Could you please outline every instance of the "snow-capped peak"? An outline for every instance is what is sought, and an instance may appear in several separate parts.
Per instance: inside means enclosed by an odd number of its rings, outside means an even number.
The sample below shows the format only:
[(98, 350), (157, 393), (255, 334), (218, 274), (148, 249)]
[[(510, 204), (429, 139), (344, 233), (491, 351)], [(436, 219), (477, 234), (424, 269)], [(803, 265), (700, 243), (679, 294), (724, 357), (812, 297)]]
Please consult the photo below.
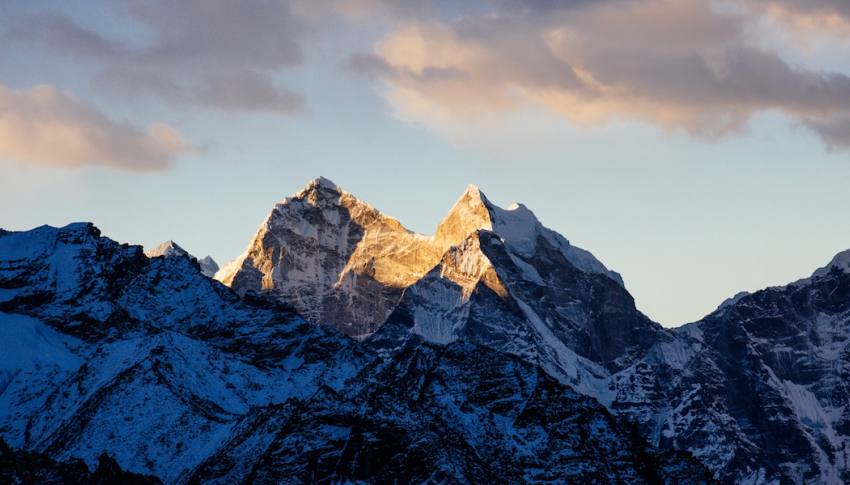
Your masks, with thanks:
[(291, 197), (284, 199), (283, 203), (295, 198), (302, 198), (310, 195), (311, 194), (317, 194), (322, 191), (327, 191), (335, 193), (336, 196), (345, 193), (342, 189), (329, 179), (320, 176), (310, 181), (300, 190)]
[(468, 184), (466, 188), (462, 197), (468, 195), (473, 198), (479, 198), (483, 196), (483, 195), (478, 186), (474, 184)]
[(167, 240), (156, 247), (144, 253), (148, 258), (163, 257), (169, 258), (174, 257), (185, 257), (191, 260), (196, 260), (201, 269), (201, 273), (208, 277), (212, 278), (219, 269), (218, 264), (214, 261), (212, 257), (208, 256), (198, 259), (172, 240)]
[(439, 224), (434, 238), (437, 244), (446, 248), (456, 245), (465, 240), (467, 236), (480, 229), (493, 230), (491, 211), (492, 205), (486, 197), (477, 186), (470, 184), (452, 207), (447, 215)]
[(456, 244), (470, 234), (481, 229), (492, 231), (502, 240), (510, 251), (524, 257), (532, 257), (537, 249), (538, 240), (542, 239), (561, 251), (565, 258), (577, 268), (584, 272), (605, 274), (623, 286), (622, 279), (618, 273), (609, 270), (589, 252), (570, 244), (566, 238), (542, 225), (534, 213), (524, 205), (519, 203), (512, 203), (508, 209), (503, 209), (492, 203), (477, 186), (470, 184), (440, 224), (434, 237), (436, 243), (447, 248)]
[(184, 249), (172, 240), (167, 240), (149, 251), (146, 251), (145, 254), (148, 258), (152, 258), (162, 256), (168, 257), (179, 256), (184, 256), (191, 257), (191, 255)]
[(812, 277), (828, 274), (834, 267), (845, 272), (850, 272), (850, 248), (835, 255), (829, 264), (814, 271)]
[(319, 176), (311, 181), (309, 184), (310, 186), (314, 186), (332, 189), (338, 189), (338, 186), (332, 181), (322, 176)]

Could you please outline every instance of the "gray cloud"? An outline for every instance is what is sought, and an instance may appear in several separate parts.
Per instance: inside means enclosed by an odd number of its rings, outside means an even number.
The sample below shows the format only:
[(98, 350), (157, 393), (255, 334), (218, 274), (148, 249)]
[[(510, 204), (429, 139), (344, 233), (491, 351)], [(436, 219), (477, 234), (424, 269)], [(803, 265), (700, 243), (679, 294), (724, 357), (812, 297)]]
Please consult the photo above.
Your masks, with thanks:
[(583, 0), (407, 1), (399, 0), (248, 0), (242, 3), (225, 0), (126, 0), (110, 5), (114, 14), (144, 34), (120, 39), (85, 26), (63, 13), (32, 15), (10, 13), (5, 38), (7, 46), (23, 42), (96, 64), (95, 84), (114, 92), (151, 95), (165, 101), (229, 111), (262, 111), (290, 114), (304, 109), (304, 98), (279, 82), (279, 76), (304, 60), (302, 45), (331, 12), (347, 18), (354, 29), (369, 22), (391, 28), (373, 49), (350, 57), (348, 68), (383, 82), (386, 95), (402, 117), (437, 126), (467, 126), (469, 121), (532, 106), (548, 110), (576, 123), (593, 124), (632, 118), (709, 140), (744, 132), (754, 114), (777, 111), (820, 134), (829, 146), (840, 147), (841, 130), (826, 129), (837, 119), (850, 118), (850, 78), (839, 71), (805, 69), (760, 42), (757, 27), (762, 20), (780, 20), (780, 25), (801, 35), (817, 34), (817, 25), (825, 25), (850, 39), (850, 2), (843, 0)]
[(850, 150), (850, 117), (844, 117), (835, 119), (823, 120), (812, 120), (804, 121), (803, 125), (818, 134), (824, 141), (831, 150)]
[(123, 93), (152, 94), (170, 102), (180, 102), (230, 111), (262, 111), (290, 113), (303, 109), (303, 96), (288, 89), (275, 80), (281, 69), (299, 64), (303, 56), (299, 41), (303, 29), (286, 1), (254, 0), (235, 2), (225, 0), (143, 1), (130, 0), (112, 5), (117, 16), (147, 32), (145, 42), (131, 45), (84, 27), (68, 16), (58, 12), (35, 15), (20, 15), (6, 32), (5, 39), (8, 43), (25, 42), (62, 54), (71, 54), (97, 63), (101, 68), (95, 79), (100, 85)]
[(177, 131), (165, 124), (154, 124), (144, 129), (130, 124), (112, 120), (94, 107), (59, 91), (51, 86), (39, 86), (25, 91), (16, 91), (0, 85), (0, 158), (27, 164), (60, 166), (73, 168), (96, 165), (131, 171), (158, 171), (171, 167), (178, 155), (192, 151), (192, 147), (185, 143)]
[(799, 13), (808, 14), (833, 14), (842, 16), (850, 20), (850, 3), (845, 0), (807, 0), (803, 1), (797, 0), (750, 0), (757, 5), (780, 6)]

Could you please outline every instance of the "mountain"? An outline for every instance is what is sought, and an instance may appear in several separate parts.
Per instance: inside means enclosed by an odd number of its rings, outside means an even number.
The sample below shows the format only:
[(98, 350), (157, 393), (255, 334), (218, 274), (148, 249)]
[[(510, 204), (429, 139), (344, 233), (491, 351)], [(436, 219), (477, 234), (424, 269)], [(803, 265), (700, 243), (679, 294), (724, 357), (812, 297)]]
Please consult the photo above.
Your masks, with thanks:
[(563, 237), (543, 227), (530, 211), (520, 204), (507, 211), (496, 207), (474, 186), (469, 186), (431, 237), (415, 234), (405, 228), (395, 219), (385, 215), (323, 177), (312, 181), (301, 191), (277, 204), (258, 230), (245, 252), (217, 273), (217, 278), (240, 294), (255, 290), (292, 305), (311, 322), (333, 326), (351, 336), (362, 339), (374, 333), (398, 305), (402, 292), (432, 269), (450, 248), (463, 242), (467, 236), (479, 229), (498, 230), (514, 254), (527, 257), (533, 253), (539, 242), (556, 248), (571, 265), (583, 272), (605, 275), (622, 286), (622, 280), (618, 274), (609, 271), (589, 253), (573, 246)]
[[(559, 382), (597, 400), (622, 419), (637, 424), (644, 438), (662, 450), (689, 450), (721, 480), (739, 483), (806, 482), (837, 483), (848, 481), (846, 399), (844, 388), (849, 302), (844, 287), (850, 252), (841, 253), (810, 277), (786, 286), (735, 295), (702, 320), (676, 329), (663, 329), (637, 310), (619, 275), (541, 224), (529, 209), (517, 203), (505, 210), (494, 205), (474, 186), (468, 187), (432, 236), (417, 236), (322, 178), (276, 207), (251, 244), (258, 249), (239, 259), (223, 279), (239, 291), (253, 290), (306, 309), (317, 302), (322, 309), (311, 321), (329, 324), (359, 338), (378, 355), (395, 356), (415, 340), (445, 346), (469, 342), (538, 365)], [(325, 278), (306, 281), (287, 278), (293, 267), (326, 268)], [(368, 314), (365, 327), (321, 317), (346, 313), (351, 321)], [(344, 240), (349, 244), (340, 252), (330, 242)], [(286, 253), (311, 254), (306, 263)], [(345, 237), (334, 228), (338, 219), (347, 229)], [(238, 278), (253, 278), (254, 284), (240, 287)], [(300, 247), (322, 248), (314, 254), (301, 251)], [(368, 242), (379, 235), (381, 243), (375, 248)], [(361, 216), (367, 206), (372, 218)], [(300, 298), (311, 295), (309, 304)]]
[(397, 303), (402, 290), (431, 268), (440, 254), (426, 238), (408, 231), (396, 220), (385, 215), (341, 189), (327, 179), (319, 178), (312, 181), (301, 191), (277, 204), (260, 227), (245, 253), (219, 271), (215, 277), (241, 294), (251, 291), (261, 291), (294, 306), (310, 322), (332, 326), (352, 336), (363, 337), (377, 329)]
[(542, 225), (530, 209), (518, 203), (505, 210), (492, 203), (477, 187), (469, 185), (431, 236), (415, 235), (393, 220), (321, 177), (293, 196), (276, 205), (244, 254), (216, 275), (240, 294), (253, 290), (293, 306), (314, 323), (331, 325), (356, 338), (370, 338), (375, 346), (402, 346), (407, 332), (434, 343), (446, 343), (461, 338), (513, 353), (546, 368), (565, 383), (583, 388), (603, 385), (609, 373), (627, 366), (657, 342), (671, 339), (670, 334), (638, 312), (619, 274), (609, 270), (590, 253), (572, 245), (562, 236)]
[[(183, 256), (192, 259), (197, 259), (172, 240), (168, 240), (149, 251), (145, 251), (145, 255), (150, 258), (158, 257), (162, 256), (167, 257)], [(209, 256), (197, 260), (203, 274), (208, 277), (212, 278), (219, 269), (218, 264)]]
[(626, 366), (656, 343), (670, 338), (667, 332), (638, 311), (618, 274), (609, 271), (588, 253), (569, 245), (564, 238), (543, 227), (528, 209), (517, 208), (522, 214), (505, 217), (476, 191), (465, 193), (446, 221), (471, 219), (457, 214), (470, 208), (470, 193), (476, 193), (477, 206), (501, 217), (483, 226), (497, 229), (475, 229), (459, 244), (450, 248), (431, 271), (405, 291), (399, 305), (373, 340), (385, 343), (387, 332), (397, 335), (401, 327), (437, 344), (459, 339), (472, 340), (497, 349), (514, 353), (549, 370), (557, 377), (575, 386), (591, 386), (601, 377)]
[(12, 462), (17, 476), (59, 476), (60, 482), (74, 483), (64, 472), (67, 462), (81, 478), (90, 469), (121, 469), (158, 478), (167, 483), (284, 483), (323, 480), (331, 482), (436, 481), (458, 483), (534, 481), (573, 481), (649, 483), (708, 483), (709, 471), (685, 451), (658, 449), (600, 404), (520, 358), (471, 341), (436, 345), (408, 335), (403, 347), (381, 353), (330, 328), (307, 323), (290, 307), (247, 291), (243, 297), (201, 274), (197, 261), (185, 254), (148, 258), (138, 246), (121, 245), (105, 237), (91, 224), (78, 223), (61, 228), (44, 226), (25, 232), (0, 231), (0, 335), (5, 351), (0, 358), (0, 436), (11, 445), (0, 459)]
[(18, 473), (85, 476), (108, 456), (122, 470), (156, 477), (166, 483), (403, 482), (503, 483), (555, 481), (654, 483), (840, 483), (849, 482), (850, 400), (850, 252), (839, 253), (825, 266), (791, 284), (733, 296), (702, 320), (674, 329), (664, 329), (639, 312), (618, 274), (540, 223), (530, 210), (518, 203), (505, 210), (494, 205), (474, 185), (467, 188), (431, 236), (417, 235), (325, 179), (318, 179), (275, 207), (244, 255), (216, 275), (234, 289), (203, 275), (198, 261), (171, 242), (147, 257), (140, 247), (117, 244), (86, 223), (0, 234), (0, 437), (10, 444), (0, 457)]
[(850, 432), (850, 395), (845, 385), (850, 374), (850, 275), (842, 254), (808, 278), (783, 286), (738, 296), (698, 322), (676, 329), (677, 342), (656, 347), (641, 361), (612, 378), (617, 395), (610, 409), (640, 424), (651, 442), (690, 450), (723, 479), (740, 482), (839, 483), (850, 481), (850, 466), (847, 461)]
[(522, 204), (514, 203), (507, 210), (494, 205), (475, 185), (469, 185), (438, 226), (434, 239), (443, 252), (453, 246), (460, 244), (471, 234), (479, 230), (485, 230), (495, 233), (514, 254), (527, 258), (533, 257), (540, 247), (547, 246), (554, 248), (575, 268), (586, 273), (606, 275), (623, 287), (623, 280), (619, 274), (609, 270), (589, 252), (570, 244), (568, 240), (559, 234), (543, 226), (531, 210)]
[(139, 246), (122, 245), (101, 236), (93, 225), (80, 223), (58, 228), (43, 226), (28, 232), (0, 232), (0, 331), (6, 350), (0, 361), (0, 434), (12, 447), (45, 454), (54, 460), (81, 459), (92, 468), (97, 465), (98, 456), (106, 450), (125, 470), (152, 475), (172, 484), (182, 472), (208, 456), (250, 409), (312, 394), (321, 386), (338, 386), (365, 358), (350, 339), (304, 321), (288, 307), (240, 298), (221, 284), (202, 275), (195, 261), (185, 256), (147, 259)]

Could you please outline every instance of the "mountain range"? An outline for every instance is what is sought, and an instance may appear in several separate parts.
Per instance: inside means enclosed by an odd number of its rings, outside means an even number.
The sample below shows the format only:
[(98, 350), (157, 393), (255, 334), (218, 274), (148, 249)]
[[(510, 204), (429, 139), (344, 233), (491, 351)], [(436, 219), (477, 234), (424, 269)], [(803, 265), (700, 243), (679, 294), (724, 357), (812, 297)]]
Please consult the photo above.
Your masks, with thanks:
[(0, 233), (0, 435), (0, 477), (74, 470), (66, 482), (84, 482), (105, 469), (163, 483), (439, 482), (712, 483), (839, 483), (850, 481), (850, 392), (845, 386), (850, 369), (850, 253), (842, 253), (808, 277), (784, 286), (735, 295), (702, 320), (672, 329), (662, 327), (638, 311), (620, 275), (543, 224), (521, 203), (500, 209), (473, 185), (467, 188), (431, 236), (417, 234), (326, 179), (319, 178), (273, 207), (242, 255), (216, 272), (211, 257), (198, 260), (171, 240), (146, 254), (141, 247), (116, 243), (87, 223)]

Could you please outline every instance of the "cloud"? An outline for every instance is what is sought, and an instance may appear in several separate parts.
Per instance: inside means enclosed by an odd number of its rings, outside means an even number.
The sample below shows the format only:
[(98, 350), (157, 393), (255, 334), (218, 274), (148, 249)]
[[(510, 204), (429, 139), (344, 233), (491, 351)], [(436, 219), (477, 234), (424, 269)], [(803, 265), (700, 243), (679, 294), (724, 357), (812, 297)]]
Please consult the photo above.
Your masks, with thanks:
[(44, 85), (21, 91), (16, 91), (0, 85), (0, 157), (26, 164), (59, 166), (74, 168), (92, 165), (97, 165), (132, 171), (152, 171), (163, 170), (172, 166), (177, 156), (192, 150), (176, 130), (165, 124), (154, 124), (145, 129), (110, 119), (94, 107), (59, 91), (51, 86)]
[[(530, 106), (545, 109), (578, 124), (598, 124), (617, 119), (641, 120), (670, 130), (683, 130), (696, 137), (711, 140), (747, 131), (749, 120), (759, 112), (777, 111), (819, 133), (831, 147), (845, 147), (838, 140), (849, 132), (827, 129), (835, 118), (850, 117), (850, 77), (840, 72), (810, 70), (790, 63), (778, 53), (756, 43), (753, 33), (765, 10), (753, 8), (750, 0), (725, 1), (685, 0), (609, 0), (596, 2), (505, 2), (485, 13), (445, 17), (423, 16), (405, 20), (377, 43), (373, 52), (352, 57), (350, 67), (384, 81), (387, 97), (402, 118), (420, 121), (439, 129), (446, 124), (465, 125)], [(844, 2), (821, 0), (818, 8), (805, 11), (845, 15)]]
[(807, 33), (813, 33), (827, 29), (832, 30), (845, 35), (850, 34), (850, 3), (845, 0), (809, 0), (805, 1), (791, 0), (749, 0), (750, 7), (765, 9), (770, 14), (787, 23), (792, 27), (797, 28)]
[(850, 150), (850, 117), (840, 117), (840, 118), (825, 120), (812, 120), (804, 121), (802, 124), (816, 133), (820, 136), (831, 150)]
[(61, 55), (94, 62), (98, 70), (95, 79), (98, 85), (121, 93), (150, 94), (170, 103), (181, 103), (228, 111), (262, 111), (278, 113), (293, 113), (303, 109), (303, 98), (280, 83), (276, 78), (286, 68), (301, 64), (303, 56), (299, 41), (305, 28), (291, 10), (288, 2), (272, 0), (249, 0), (238, 2), (223, 0), (142, 1), (128, 0), (104, 5), (102, 9), (111, 12), (130, 32), (140, 31), (121, 39), (104, 34), (110, 29), (84, 27), (69, 15), (58, 11), (32, 15), (20, 14), (11, 20), (4, 39), (8, 47), (22, 42), (40, 47)]

